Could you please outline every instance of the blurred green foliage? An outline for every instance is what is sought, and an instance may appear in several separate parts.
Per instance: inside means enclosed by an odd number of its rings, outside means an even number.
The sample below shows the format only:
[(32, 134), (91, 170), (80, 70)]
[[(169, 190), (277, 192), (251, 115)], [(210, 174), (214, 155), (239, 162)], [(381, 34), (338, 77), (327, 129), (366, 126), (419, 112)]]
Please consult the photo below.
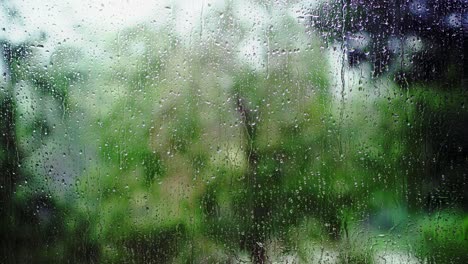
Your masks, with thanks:
[[(288, 256), (303, 262), (378, 263), (381, 251), (407, 252), (431, 263), (467, 262), (467, 220), (463, 205), (457, 201), (466, 182), (465, 162), (437, 156), (437, 178), (443, 167), (450, 167), (447, 184), (434, 191), (437, 180), (427, 177), (427, 158), (438, 152), (427, 147), (442, 134), (427, 130), (440, 128), (447, 113), (466, 114), (466, 96), (416, 84), (405, 91), (392, 81), (372, 78), (370, 72), (356, 74), (358, 82), (340, 83), (318, 38), (293, 21), (283, 21), (287, 29), (268, 32), (267, 37), (274, 46), (267, 55), (268, 65), (261, 71), (218, 45), (205, 46), (201, 44), (183, 45), (184, 41), (165, 31), (156, 31), (140, 26), (119, 33), (118, 40), (105, 48), (113, 59), (98, 64), (90, 58), (80, 66), (66, 65), (74, 51), (57, 50), (58, 60), (44, 68), (37, 66), (34, 54), (9, 60), (10, 80), (2, 91), (2, 133), (15, 141), (2, 140), (2, 186), (7, 186), (6, 178), (15, 175), (8, 190), (2, 192), (2, 209), (8, 216), (2, 218), (2, 250), (4, 262), (141, 263), (195, 263), (287, 261)], [(244, 36), (221, 36), (234, 47), (241, 45)], [(86, 72), (87, 63), (95, 67)]]

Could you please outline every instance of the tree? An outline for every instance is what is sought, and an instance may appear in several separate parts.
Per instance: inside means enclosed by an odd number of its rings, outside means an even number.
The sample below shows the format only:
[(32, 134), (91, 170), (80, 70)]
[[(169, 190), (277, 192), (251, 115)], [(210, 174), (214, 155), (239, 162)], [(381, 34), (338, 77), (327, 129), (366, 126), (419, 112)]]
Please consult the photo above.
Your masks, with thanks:
[[(467, 196), (466, 192), (468, 143), (464, 135), (468, 124), (468, 114), (466, 107), (465, 70), (463, 66), (465, 58), (464, 52), (467, 8), (466, 2), (457, 0), (440, 2), (435, 0), (413, 1), (334, 1), (321, 4), (318, 8), (311, 10), (311, 22), (327, 41), (340, 43), (343, 55), (352, 69), (370, 63), (375, 81), (391, 79), (399, 85), (401, 95), (415, 111), (413, 115), (406, 115), (407, 128), (404, 134), (404, 144), (408, 146), (401, 154), (398, 161), (407, 171), (402, 175), (407, 183), (406, 200), (410, 209), (417, 212), (423, 208), (426, 213), (440, 212), (446, 210), (462, 210), (454, 215), (466, 215)], [(446, 261), (454, 260), (463, 262), (466, 256), (451, 254), (443, 254)], [(430, 246), (436, 256), (446, 242)], [(467, 244), (457, 239), (457, 248), (463, 248)], [(466, 224), (455, 216), (461, 229)]]

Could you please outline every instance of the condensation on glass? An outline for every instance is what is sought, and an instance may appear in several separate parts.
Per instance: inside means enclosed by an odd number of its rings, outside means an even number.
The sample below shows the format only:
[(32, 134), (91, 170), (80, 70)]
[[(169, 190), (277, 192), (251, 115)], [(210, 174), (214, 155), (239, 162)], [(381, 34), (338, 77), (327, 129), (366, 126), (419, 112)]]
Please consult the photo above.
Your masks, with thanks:
[(217, 0), (175, 1), (25, 1), (5, 0), (0, 2), (0, 263), (468, 263), (468, 135), (466, 36), (468, 21), (467, 0), (388, 0), (226, 1)]

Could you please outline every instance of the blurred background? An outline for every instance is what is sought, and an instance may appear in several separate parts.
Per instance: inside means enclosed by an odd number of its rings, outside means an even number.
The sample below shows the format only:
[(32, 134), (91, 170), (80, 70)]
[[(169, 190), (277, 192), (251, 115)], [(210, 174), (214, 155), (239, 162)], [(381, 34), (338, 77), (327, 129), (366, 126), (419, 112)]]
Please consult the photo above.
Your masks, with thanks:
[(341, 0), (271, 1), (253, 0), (145, 1), (141, 0), (75, 1), (39, 1), (1, 0), (0, 5), (0, 263), (468, 263), (468, 134), (466, 39), (468, 24), (468, 2), (464, 0)]

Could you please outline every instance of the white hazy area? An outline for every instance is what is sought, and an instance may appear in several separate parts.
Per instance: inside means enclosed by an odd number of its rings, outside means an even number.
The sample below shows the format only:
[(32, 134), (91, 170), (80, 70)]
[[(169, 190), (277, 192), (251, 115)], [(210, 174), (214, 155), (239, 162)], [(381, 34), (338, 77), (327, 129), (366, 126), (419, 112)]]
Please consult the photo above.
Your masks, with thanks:
[(214, 0), (180, 0), (176, 1), (154, 0), (111, 0), (107, 1), (85, 0), (65, 1), (57, 0), (53, 1), (19, 0), (13, 0), (2, 4), (4, 10), (17, 11), (17, 17), (8, 16), (8, 12), (1, 12), (0, 17), (0, 23), (4, 28), (0, 33), (0, 37), (16, 43), (26, 40), (38, 40), (41, 33), (46, 35), (46, 39), (39, 43), (51, 52), (58, 45), (65, 44), (78, 46), (82, 48), (86, 46), (96, 46), (105, 36), (136, 25), (149, 25), (155, 29), (166, 27), (179, 37), (191, 37), (194, 31), (199, 31), (208, 25), (204, 25), (204, 21), (207, 17), (215, 15), (222, 16), (222, 12), (229, 6), (239, 22), (256, 29), (251, 32), (256, 33), (279, 17), (286, 15), (298, 18), (302, 11), (316, 4), (318, 0), (306, 1), (254, 1), (238, 0), (234, 1)]

